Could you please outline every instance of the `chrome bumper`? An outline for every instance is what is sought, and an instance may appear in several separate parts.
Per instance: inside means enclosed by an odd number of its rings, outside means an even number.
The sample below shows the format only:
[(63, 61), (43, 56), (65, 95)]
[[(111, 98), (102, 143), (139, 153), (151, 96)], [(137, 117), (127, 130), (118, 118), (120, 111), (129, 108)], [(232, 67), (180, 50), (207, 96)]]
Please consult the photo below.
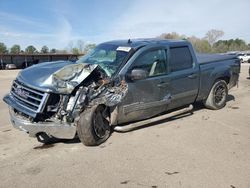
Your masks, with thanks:
[(65, 123), (51, 122), (40, 122), (36, 123), (34, 122), (30, 122), (30, 121), (15, 113), (11, 107), (9, 111), (10, 113), (10, 119), (13, 126), (13, 127), (26, 132), (32, 137), (36, 137), (37, 134), (42, 132), (54, 137), (58, 138), (71, 139), (75, 137), (76, 131), (76, 127)]

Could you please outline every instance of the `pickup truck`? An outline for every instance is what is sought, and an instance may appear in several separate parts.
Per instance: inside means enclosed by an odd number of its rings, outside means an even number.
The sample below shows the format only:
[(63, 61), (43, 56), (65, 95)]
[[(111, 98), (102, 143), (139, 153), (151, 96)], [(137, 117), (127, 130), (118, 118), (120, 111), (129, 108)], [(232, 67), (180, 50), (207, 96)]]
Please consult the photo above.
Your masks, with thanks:
[(21, 71), (13, 82), (10, 92), (2, 99), (9, 105), (11, 121), (14, 127), (26, 132), (33, 137), (37, 137), (38, 141), (46, 143), (51, 138), (71, 139), (78, 136), (82, 143), (88, 146), (98, 145), (106, 141), (113, 130), (124, 132), (132, 130), (146, 123), (182, 113), (192, 110), (192, 103), (199, 101), (203, 102), (206, 107), (214, 110), (221, 109), (226, 105), (228, 90), (237, 84), (240, 71), (240, 61), (233, 55), (196, 55), (192, 46), (188, 41), (182, 40), (140, 39), (129, 40), (110, 41), (100, 44), (90, 52), (82, 57), (77, 62), (63, 61), (50, 62), (34, 65)]

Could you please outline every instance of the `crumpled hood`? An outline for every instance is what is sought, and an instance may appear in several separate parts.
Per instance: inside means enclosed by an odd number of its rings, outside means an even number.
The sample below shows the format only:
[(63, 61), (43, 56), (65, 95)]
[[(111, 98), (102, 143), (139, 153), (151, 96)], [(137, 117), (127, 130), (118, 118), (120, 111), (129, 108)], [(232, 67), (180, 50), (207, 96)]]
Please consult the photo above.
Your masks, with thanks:
[(20, 79), (25, 83), (29, 84), (30, 85), (38, 86), (44, 82), (45, 82), (48, 77), (57, 71), (65, 66), (70, 64), (74, 64), (73, 62), (67, 61), (57, 61), (55, 62), (49, 62), (37, 64), (27, 68), (21, 71), (18, 77), (18, 79)]
[[(59, 70), (68, 65), (76, 64), (76, 63), (69, 61), (57, 61), (53, 62), (50, 62), (42, 63), (35, 65), (32, 66), (25, 69), (20, 72), (17, 78), (19, 81), (33, 88), (36, 88), (40, 90), (56, 92), (57, 93), (55, 86), (51, 84), (45, 84), (51, 77), (51, 76)], [(96, 65), (91, 69), (87, 71), (83, 70), (84, 74), (83, 80), (79, 80), (82, 82), (96, 67)]]

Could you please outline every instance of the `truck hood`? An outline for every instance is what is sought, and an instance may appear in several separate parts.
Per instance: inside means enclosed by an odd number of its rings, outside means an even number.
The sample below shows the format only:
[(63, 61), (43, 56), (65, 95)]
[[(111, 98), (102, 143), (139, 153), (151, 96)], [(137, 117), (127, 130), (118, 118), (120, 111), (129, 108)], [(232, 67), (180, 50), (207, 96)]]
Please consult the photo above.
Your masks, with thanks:
[[(91, 74), (91, 72), (99, 65), (89, 64), (78, 64), (73, 62), (67, 61), (58, 61), (54, 62), (51, 62), (41, 63), (37, 65), (34, 65), (25, 69), (21, 71), (17, 77), (17, 80), (32, 88), (40, 90), (47, 92), (64, 93), (66, 94), (69, 93), (79, 84), (86, 78)], [(78, 74), (77, 78), (73, 79), (73, 82), (65, 80), (60, 80), (58, 81), (64, 82), (66, 87), (65, 89), (60, 91), (58, 85), (56, 85), (55, 75), (61, 70), (71, 65), (74, 67), (76, 66), (81, 68), (80, 73)], [(73, 72), (72, 70), (72, 75), (77, 73)], [(74, 83), (73, 85), (70, 83)]]

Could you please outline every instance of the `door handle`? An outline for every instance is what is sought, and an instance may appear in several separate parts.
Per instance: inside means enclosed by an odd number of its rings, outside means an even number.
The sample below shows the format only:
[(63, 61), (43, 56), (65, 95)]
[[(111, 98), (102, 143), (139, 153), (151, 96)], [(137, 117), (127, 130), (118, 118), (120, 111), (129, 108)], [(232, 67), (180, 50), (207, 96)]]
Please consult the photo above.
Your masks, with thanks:
[(159, 87), (165, 87), (169, 86), (169, 83), (167, 82), (160, 82), (160, 83), (156, 85)]
[(186, 76), (191, 79), (193, 79), (197, 78), (198, 75), (196, 74), (193, 74)]

